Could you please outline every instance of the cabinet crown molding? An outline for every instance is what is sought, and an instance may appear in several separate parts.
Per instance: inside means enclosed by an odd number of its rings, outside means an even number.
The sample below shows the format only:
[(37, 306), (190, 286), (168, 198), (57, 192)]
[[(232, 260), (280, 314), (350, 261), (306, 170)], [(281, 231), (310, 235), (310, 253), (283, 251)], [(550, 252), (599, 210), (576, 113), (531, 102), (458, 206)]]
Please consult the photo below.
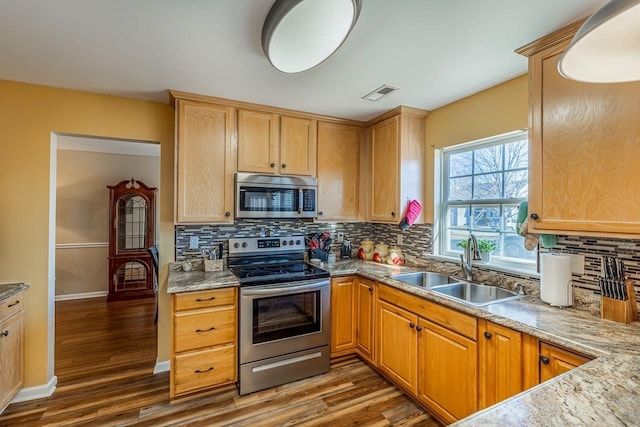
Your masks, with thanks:
[(575, 34), (588, 17), (585, 17), (564, 27), (515, 50), (515, 52), (526, 57), (529, 57), (549, 48), (564, 43), (568, 43), (571, 41)]

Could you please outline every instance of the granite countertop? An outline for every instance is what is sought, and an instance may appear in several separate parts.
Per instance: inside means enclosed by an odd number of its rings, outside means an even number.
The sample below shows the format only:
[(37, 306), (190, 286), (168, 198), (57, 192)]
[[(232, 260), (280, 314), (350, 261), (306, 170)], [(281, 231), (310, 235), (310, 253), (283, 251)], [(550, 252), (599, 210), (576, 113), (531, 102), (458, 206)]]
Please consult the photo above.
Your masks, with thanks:
[(220, 288), (239, 286), (239, 281), (235, 275), (229, 270), (225, 269), (215, 272), (206, 272), (202, 270), (202, 263), (194, 263), (193, 270), (188, 272), (183, 270), (183, 263), (179, 262), (169, 263), (169, 271), (167, 291), (170, 294), (175, 293), (197, 291)]
[[(350, 275), (354, 274), (383, 283), (465, 313), (497, 323), (592, 357), (597, 359), (455, 423), (460, 426), (489, 426), (520, 425), (536, 426), (561, 425), (640, 425), (640, 412), (637, 408), (640, 397), (640, 375), (637, 368), (640, 364), (640, 322), (624, 324), (602, 319), (588, 312), (571, 308), (552, 307), (542, 302), (537, 296), (529, 295), (519, 299), (480, 307), (472, 306), (449, 299), (427, 289), (417, 287), (389, 278), (393, 274), (426, 270), (422, 268), (386, 265), (352, 259), (338, 261), (332, 264), (324, 263), (319, 266), (329, 271), (332, 276)], [(202, 271), (182, 272), (180, 263), (173, 263), (170, 268), (168, 293), (239, 286), (237, 278), (228, 270), (215, 273), (206, 273)]]
[(0, 302), (4, 301), (14, 295), (29, 288), (29, 284), (20, 282), (22, 283), (10, 283), (0, 284)]

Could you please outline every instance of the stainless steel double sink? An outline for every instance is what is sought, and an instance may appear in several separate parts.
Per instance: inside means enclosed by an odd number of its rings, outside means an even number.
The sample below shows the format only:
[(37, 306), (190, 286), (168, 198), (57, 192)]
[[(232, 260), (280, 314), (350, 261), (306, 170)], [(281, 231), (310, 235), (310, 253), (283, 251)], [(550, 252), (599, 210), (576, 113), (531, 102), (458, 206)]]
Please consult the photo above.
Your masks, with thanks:
[(391, 278), (411, 285), (423, 288), (428, 289), (442, 296), (471, 305), (478, 306), (482, 306), (520, 298), (521, 296), (512, 291), (498, 287), (465, 281), (443, 274), (431, 272), (416, 272), (391, 275)]

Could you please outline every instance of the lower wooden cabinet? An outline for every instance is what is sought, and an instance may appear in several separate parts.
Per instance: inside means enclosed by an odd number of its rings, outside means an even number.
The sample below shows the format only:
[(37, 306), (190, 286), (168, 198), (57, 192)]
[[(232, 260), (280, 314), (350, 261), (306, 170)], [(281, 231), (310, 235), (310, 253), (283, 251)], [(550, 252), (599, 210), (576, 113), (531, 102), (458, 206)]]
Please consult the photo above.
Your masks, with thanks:
[(418, 398), (422, 401), (440, 418), (448, 423), (454, 422), (469, 415), (478, 409), (477, 345), (475, 341), (420, 317), (418, 325), (419, 344), (418, 349), (419, 357)]
[(478, 395), (476, 325), (474, 318), (420, 298), (386, 286), (380, 286), (377, 310), (377, 365), (379, 370), (394, 382), (425, 404), (432, 412), (445, 422), (453, 422), (476, 411)]
[(17, 392), (22, 388), (24, 375), (24, 338), (23, 309), (24, 305), (23, 298), (24, 294), (21, 292), (0, 303), (0, 414), (6, 407)]
[(331, 347), (331, 356), (333, 357), (353, 353), (356, 347), (356, 333), (355, 310), (357, 286), (358, 279), (354, 276), (340, 277), (331, 279), (331, 316), (332, 320)]
[(569, 371), (589, 361), (590, 359), (586, 357), (556, 346), (544, 342), (540, 342), (539, 370), (540, 378), (540, 383)]
[(414, 395), (417, 395), (417, 373), (418, 369), (417, 360), (418, 339), (416, 329), (418, 318), (415, 314), (384, 301), (378, 301), (378, 347), (377, 360), (379, 370), (400, 386)]
[(363, 358), (374, 364), (376, 363), (375, 352), (375, 308), (376, 304), (377, 286), (373, 281), (362, 278), (358, 278), (356, 288), (356, 343), (357, 353)]
[(500, 325), (484, 320), (480, 320), (478, 327), (479, 359), (479, 409), (483, 409), (523, 391), (523, 344), (522, 333)]
[(332, 280), (332, 355), (341, 355), (355, 352), (376, 367), (378, 371), (419, 401), (444, 423), (451, 423), (492, 405), (587, 362), (589, 358), (544, 342), (530, 335), (463, 313), (384, 284), (358, 277), (345, 277)]
[(172, 398), (176, 396), (232, 383), (237, 380), (237, 298), (236, 287), (212, 290), (174, 294), (172, 300), (172, 330), (170, 392)]

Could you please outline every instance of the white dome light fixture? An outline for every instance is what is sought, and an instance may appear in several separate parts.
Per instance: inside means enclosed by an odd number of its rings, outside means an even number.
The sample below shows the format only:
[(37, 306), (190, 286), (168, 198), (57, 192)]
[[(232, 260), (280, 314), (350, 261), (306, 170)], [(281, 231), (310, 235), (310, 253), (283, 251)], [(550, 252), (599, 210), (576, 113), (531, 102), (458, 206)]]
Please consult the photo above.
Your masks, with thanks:
[(262, 34), (262, 46), (265, 54), (271, 64), (280, 71), (286, 73), (297, 73), (311, 69), (323, 62), (336, 52), (344, 42), (356, 23), (360, 12), (362, 0), (276, 0), (269, 12), (264, 22)]
[(597, 11), (582, 25), (563, 54), (558, 64), (559, 73), (564, 77), (573, 80), (592, 83), (603, 83), (626, 82), (640, 80), (640, 0), (612, 0)]

